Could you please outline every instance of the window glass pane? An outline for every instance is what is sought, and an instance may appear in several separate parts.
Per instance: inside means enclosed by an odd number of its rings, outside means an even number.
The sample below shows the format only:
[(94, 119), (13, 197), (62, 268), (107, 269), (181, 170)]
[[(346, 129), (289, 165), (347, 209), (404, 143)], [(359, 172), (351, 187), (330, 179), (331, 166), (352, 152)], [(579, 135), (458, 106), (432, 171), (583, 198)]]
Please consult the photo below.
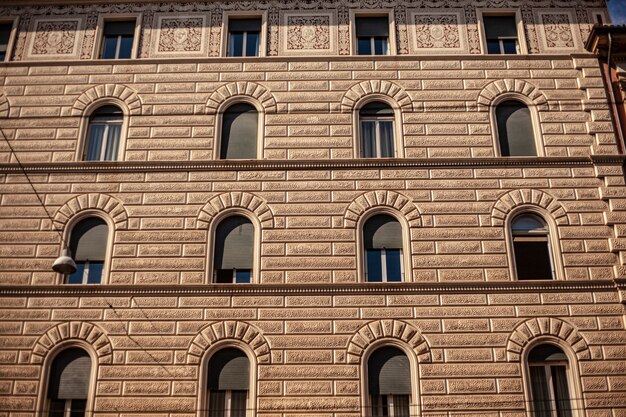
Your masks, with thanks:
[(383, 37), (387, 38), (389, 35), (389, 15), (384, 16), (368, 16), (356, 17), (355, 21), (356, 27), (356, 37), (365, 37), (369, 38), (374, 37)]
[(360, 55), (370, 55), (372, 54), (371, 43), (371, 38), (367, 37), (368, 38), (360, 37), (358, 38), (357, 49), (357, 53)]
[(103, 41), (101, 59), (115, 59), (116, 55), (117, 44), (117, 40), (118, 36), (116, 35), (109, 36), (104, 36)]
[(121, 59), (127, 59), (131, 58), (133, 43), (133, 36), (122, 36), (120, 42), (120, 46), (118, 58)]
[(71, 400), (71, 408), (70, 417), (82, 417), (85, 415), (86, 407), (86, 400), (82, 399), (73, 399), (75, 400)]
[(220, 149), (220, 159), (257, 159), (258, 127), (258, 113), (252, 105), (242, 103), (231, 105), (224, 113), (222, 119), (222, 127)]
[(235, 275), (235, 282), (238, 283), (250, 283), (251, 281), (252, 275), (252, 271), (248, 269), (237, 269)]
[(247, 396), (248, 392), (241, 390), (232, 390), (231, 393), (231, 417), (246, 417), (247, 400)]
[(225, 414), (225, 391), (221, 390), (217, 391), (209, 391), (209, 417), (223, 417)]
[(233, 283), (233, 277), (234, 271), (231, 269), (215, 269), (214, 279), (216, 283), (228, 284)]
[(64, 417), (65, 401), (66, 400), (60, 399), (51, 399), (49, 405), (49, 417)]
[(512, 38), (518, 38), (516, 18), (514, 14), (510, 15), (483, 16), (483, 21), (487, 39)]
[(377, 55), (386, 55), (387, 53), (388, 39), (385, 37), (378, 37), (374, 38), (374, 54)]
[(490, 39), (492, 40), (487, 40), (487, 50), (488, 54), (501, 54), (500, 43), (498, 39)]
[(382, 251), (381, 249), (366, 249), (366, 278), (367, 282), (382, 282), (382, 261), (381, 257)]
[(409, 395), (393, 395), (394, 405), (394, 417), (410, 417), (409, 408)]
[(566, 368), (564, 365), (554, 365), (550, 366), (552, 374), (553, 389), (554, 389), (558, 417), (572, 417), (572, 410), (567, 379)]
[(231, 32), (229, 40), (229, 52), (228, 56), (235, 57), (239, 56), (243, 56), (243, 32)]
[(393, 121), (379, 121), (380, 131), (380, 143), (381, 153), (380, 157), (395, 157), (394, 148), (394, 144)]
[(530, 110), (526, 105), (518, 101), (510, 100), (499, 104), (496, 109), (496, 118), (501, 155), (504, 156), (536, 156), (537, 152), (535, 143), (534, 130)]
[(363, 121), (361, 124), (361, 157), (367, 158), (371, 158), (376, 157), (376, 147), (375, 134), (376, 122), (372, 121)]
[(514, 240), (514, 247), (517, 278), (520, 280), (548, 280), (553, 279), (551, 262), (547, 237), (546, 236), (544, 241), (526, 241), (519, 239)]
[(545, 223), (539, 217), (532, 215), (522, 215), (515, 218), (513, 222), (511, 227), (515, 234), (525, 232), (536, 230), (537, 231), (542, 231), (547, 232), (547, 227)]
[(386, 249), (386, 256), (387, 282), (402, 282), (402, 271), (401, 267), (402, 257), (402, 251), (399, 249)]
[(383, 416), (383, 412), (382, 409), (383, 405), (382, 396), (378, 395), (371, 395), (370, 397), (371, 409), (371, 415), (374, 417), (379, 417)]
[(85, 156), (85, 160), (89, 161), (100, 160), (100, 152), (102, 145), (105, 128), (105, 125), (99, 124), (91, 124), (90, 131)]
[(103, 270), (103, 262), (94, 262), (89, 262), (89, 269), (87, 279), (87, 284), (100, 284), (101, 282)]
[(247, 32), (246, 49), (246, 56), (259, 56), (259, 42), (260, 36), (259, 32)]
[(544, 366), (530, 366), (529, 368), (530, 372), (534, 417), (551, 417), (551, 404), (549, 394), (549, 389), (546, 377)]
[(108, 132), (105, 152), (103, 160), (109, 160), (109, 161), (118, 159), (118, 151), (120, 136), (121, 129), (121, 125), (117, 124), (110, 124), (109, 127)]
[(517, 54), (517, 40), (513, 39), (504, 39), (500, 42), (502, 42), (502, 46), (504, 54)]
[(8, 53), (8, 45), (13, 24), (11, 23), (2, 23), (0, 26), (0, 62), (5, 60)]
[(67, 275), (66, 282), (68, 284), (82, 284), (83, 282), (83, 278), (85, 266), (85, 262), (76, 262), (77, 270), (72, 274), (68, 276)]

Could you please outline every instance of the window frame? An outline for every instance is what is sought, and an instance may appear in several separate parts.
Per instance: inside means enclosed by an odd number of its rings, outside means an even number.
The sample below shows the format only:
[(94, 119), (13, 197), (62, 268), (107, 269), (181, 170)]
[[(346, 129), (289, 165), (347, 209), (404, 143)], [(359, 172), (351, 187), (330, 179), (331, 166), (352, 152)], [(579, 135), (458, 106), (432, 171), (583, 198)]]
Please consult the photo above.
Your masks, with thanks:
[(369, 360), (373, 353), (382, 348), (391, 347), (401, 350), (406, 356), (409, 362), (410, 369), (411, 395), (409, 399), (409, 413), (410, 417), (421, 417), (421, 410), (419, 406), (420, 392), (420, 380), (418, 368), (419, 362), (412, 350), (399, 340), (385, 337), (380, 339), (368, 346), (362, 356), (361, 363), (361, 376), (360, 380), (361, 392), (361, 401), (362, 417), (373, 417), (371, 400), (369, 390), (369, 377), (368, 373), (369, 367)]
[[(402, 132), (403, 134), (402, 125), (403, 127), (402, 118), (403, 114), (399, 106), (392, 100), (386, 96), (378, 94), (367, 95), (366, 98), (356, 103), (353, 114), (353, 131), (355, 132), (354, 143), (354, 151), (355, 158), (362, 159), (377, 159), (381, 157), (369, 158), (361, 156), (361, 139), (362, 132), (360, 111), (367, 105), (374, 102), (381, 102), (389, 106), (394, 111), (393, 122), (393, 137), (394, 155), (390, 157), (385, 157), (382, 159), (397, 159), (404, 158), (404, 147), (400, 145), (404, 143)], [(380, 119), (386, 119), (385, 117)]]
[(525, 35), (524, 26), (521, 14), (521, 10), (518, 8), (482, 8), (477, 10), (478, 27), (480, 36), (482, 53), (484, 55), (490, 55), (499, 56), (503, 54), (489, 54), (488, 52), (486, 32), (483, 18), (486, 16), (515, 16), (519, 52), (516, 54), (507, 54), (508, 57), (516, 55), (525, 55), (529, 54), (527, 41)]
[(9, 62), (12, 60), (14, 47), (17, 40), (17, 33), (19, 22), (19, 17), (8, 16), (0, 17), (0, 24), (11, 24), (11, 27), (7, 44), (7, 49), (6, 54), (4, 60), (0, 60), (0, 64)]
[[(371, 57), (369, 58), (391, 56), (397, 55), (396, 28), (396, 23), (393, 9), (385, 8), (379, 9), (362, 9), (356, 10), (350, 9), (349, 13), (350, 15), (350, 35), (352, 39), (350, 47), (351, 49), (350, 54), (356, 56)], [(362, 17), (383, 17), (387, 15), (389, 23), (388, 48), (387, 54), (381, 55), (358, 55), (358, 40), (356, 34), (356, 19)]]
[[(122, 61), (126, 59), (135, 59), (139, 58), (138, 54), (139, 50), (139, 44), (142, 27), (142, 20), (143, 14), (139, 12), (140, 13), (127, 13), (105, 14), (99, 14), (96, 33), (96, 42), (94, 42), (94, 49), (92, 53), (92, 59), (97, 60), (111, 60)], [(133, 44), (130, 58), (124, 58), (120, 59), (114, 58), (100, 58), (102, 50), (104, 38), (104, 27), (106, 22), (126, 21), (130, 21), (135, 20), (135, 29), (133, 37)]]
[(542, 345), (552, 345), (558, 348), (564, 353), (567, 358), (566, 376), (568, 384), (572, 413), (572, 417), (582, 417), (585, 413), (579, 410), (585, 410), (582, 401), (582, 389), (578, 365), (578, 361), (570, 346), (564, 342), (554, 337), (546, 336), (548, 337), (541, 337), (529, 343), (524, 349), (521, 356), (522, 372), (524, 387), (524, 392), (527, 416), (535, 416), (533, 403), (532, 386), (529, 357), (531, 351), (535, 348)]
[[(516, 93), (503, 93), (494, 99), (490, 106), (490, 116), (491, 129), (494, 139), (494, 153), (497, 157), (506, 158), (537, 158), (546, 156), (544, 146), (543, 134), (536, 104), (526, 96)], [(505, 101), (517, 101), (525, 105), (529, 109), (532, 125), (534, 142), (537, 156), (502, 156), (497, 116), (497, 107)]]
[(258, 364), (256, 356), (253, 350), (246, 344), (237, 340), (227, 340), (225, 341), (219, 341), (209, 347), (203, 356), (200, 362), (199, 383), (199, 395), (197, 395), (197, 410), (199, 410), (199, 417), (209, 417), (209, 405), (208, 375), (209, 371), (208, 367), (212, 356), (222, 349), (232, 348), (240, 350), (247, 356), (249, 363), (249, 380), (246, 417), (252, 417), (256, 416), (257, 390), (256, 391), (257, 379), (257, 368)]
[[(250, 285), (260, 283), (260, 268), (261, 228), (261, 224), (255, 214), (241, 208), (230, 208), (218, 214), (211, 222), (208, 232), (207, 270), (207, 284), (212, 285)], [(252, 224), (254, 229), (254, 235), (252, 269), (252, 275), (250, 283), (241, 284), (233, 283), (215, 283), (213, 278), (215, 265), (216, 233), (218, 225), (227, 217), (239, 216), (247, 218)]]
[[(232, 59), (252, 59), (267, 56), (267, 32), (268, 28), (267, 21), (267, 11), (260, 12), (240, 11), (224, 11), (222, 17), (222, 23), (221, 56)], [(229, 21), (239, 19), (261, 19), (261, 30), (259, 38), (259, 55), (255, 56), (229, 56), (228, 53), (230, 32), (229, 31)]]
[(222, 142), (222, 134), (224, 117), (224, 113), (231, 107), (238, 104), (247, 104), (252, 106), (256, 109), (258, 118), (257, 129), (256, 160), (263, 159), (265, 137), (265, 110), (259, 102), (247, 96), (234, 96), (221, 103), (217, 110), (215, 117), (215, 133), (213, 151), (213, 159), (223, 161), (245, 161), (248, 159), (224, 159), (220, 158)]
[[(552, 217), (542, 209), (536, 206), (524, 205), (511, 211), (507, 216), (505, 224), (505, 230), (510, 279), (519, 282), (550, 282), (564, 279), (563, 265), (561, 260), (562, 255), (559, 249), (559, 244), (560, 240), (558, 228)], [(553, 275), (551, 280), (542, 279), (534, 280), (519, 280), (517, 276), (517, 268), (515, 258), (515, 254), (514, 237), (512, 229), (512, 224), (515, 219), (523, 215), (533, 215), (541, 218), (546, 225), (548, 232), (548, 236), (547, 241)]]
[[(98, 284), (87, 284), (83, 282), (82, 284), (70, 284), (65, 282), (65, 278), (69, 275), (57, 273), (57, 283), (61, 285), (73, 286), (74, 285), (104, 285), (109, 283), (110, 267), (112, 257), (115, 231), (114, 224), (106, 214), (94, 209), (88, 209), (75, 216), (67, 222), (64, 228), (63, 239), (69, 249), (72, 233), (77, 224), (88, 218), (97, 218), (102, 220), (106, 223), (108, 228), (107, 245), (105, 253), (105, 258), (103, 262), (101, 282)], [(63, 255), (63, 246), (62, 244), (59, 256)], [(74, 254), (70, 254), (70, 258), (74, 259)], [(83, 273), (83, 281), (86, 279)]]
[[(76, 153), (75, 160), (85, 163), (100, 163), (125, 161), (126, 143), (130, 112), (126, 104), (117, 98), (108, 97), (96, 101), (92, 103), (84, 110), (79, 135), (80, 140), (76, 149)], [(98, 109), (108, 105), (117, 106), (122, 112), (122, 121), (118, 146), (118, 154), (116, 159), (109, 161), (96, 160), (92, 161), (85, 160), (84, 156), (87, 146), (91, 125), (91, 118)]]
[[(410, 232), (408, 221), (399, 212), (387, 207), (379, 207), (369, 211), (360, 217), (356, 225), (357, 235), (357, 274), (360, 282), (373, 285), (399, 284), (408, 283), (413, 281), (413, 272), (411, 259)], [(369, 282), (366, 275), (367, 267), (367, 258), (365, 246), (364, 231), (364, 227), (368, 220), (377, 215), (389, 215), (397, 220), (402, 228), (402, 246), (401, 268), (403, 272), (404, 280), (399, 282), (390, 282), (386, 281), (378, 282)]]
[(89, 381), (88, 395), (86, 401), (86, 406), (85, 417), (89, 417), (93, 414), (92, 412), (95, 399), (95, 390), (97, 381), (98, 365), (98, 357), (92, 346), (81, 340), (67, 340), (54, 347), (48, 353), (44, 359), (42, 370), (39, 381), (39, 390), (37, 398), (38, 409), (42, 410), (41, 415), (44, 417), (49, 417), (50, 409), (50, 402), (48, 398), (48, 391), (50, 383), (51, 371), (52, 365), (55, 359), (66, 350), (74, 348), (82, 349), (89, 355), (91, 362), (91, 367)]

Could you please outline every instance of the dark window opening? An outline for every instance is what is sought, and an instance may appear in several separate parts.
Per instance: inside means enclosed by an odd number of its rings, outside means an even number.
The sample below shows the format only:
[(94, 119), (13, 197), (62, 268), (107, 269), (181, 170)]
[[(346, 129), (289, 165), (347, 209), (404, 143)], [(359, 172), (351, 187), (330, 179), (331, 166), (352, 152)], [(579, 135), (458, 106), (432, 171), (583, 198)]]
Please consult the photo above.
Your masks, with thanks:
[(0, 23), (0, 62), (6, 61), (9, 53), (8, 48), (12, 30), (13, 23)]
[(372, 417), (410, 417), (411, 385), (410, 365), (407, 357), (400, 349), (393, 347), (382, 347), (373, 352), (368, 361), (368, 388)]
[(487, 46), (487, 54), (519, 54), (519, 44), (516, 19), (514, 15), (500, 15), (496, 16), (483, 16), (483, 21)]
[(92, 217), (79, 221), (72, 230), (70, 241), (70, 249), (72, 257), (76, 263), (77, 269), (73, 274), (66, 276), (66, 284), (100, 284), (102, 280), (103, 270), (108, 240), (108, 226), (104, 220), (96, 217)]
[(526, 214), (518, 216), (514, 219), (511, 226), (516, 274), (518, 280), (550, 280), (554, 278), (552, 257), (550, 246), (549, 230), (546, 224), (542, 219), (534, 215)]
[(220, 159), (257, 159), (258, 127), (258, 112), (252, 105), (244, 103), (231, 105), (224, 113), (222, 119), (222, 126), (220, 150)]
[(400, 224), (394, 217), (383, 214), (379, 214), (368, 219), (363, 228), (364, 251), (365, 257), (365, 281), (370, 282), (399, 282), (404, 281), (403, 242), (402, 228)]
[(356, 17), (355, 22), (356, 27), (357, 49), (357, 55), (387, 55), (389, 52), (389, 16), (375, 16), (373, 17)]
[(88, 354), (80, 348), (70, 348), (60, 353), (54, 360), (51, 365), (47, 396), (48, 417), (84, 417), (86, 413), (86, 407), (89, 388), (91, 369), (91, 360)]
[(261, 18), (248, 18), (246, 19), (229, 19), (228, 28), (228, 40), (227, 55), (231, 57), (260, 56), (260, 39), (262, 23)]
[(394, 122), (395, 116), (393, 110), (387, 104), (380, 102), (371, 102), (366, 105), (359, 111), (360, 129), (360, 149), (361, 157), (366, 158), (386, 158), (395, 156), (394, 137)]
[(119, 155), (119, 145), (123, 120), (123, 113), (117, 106), (107, 105), (101, 107), (94, 111), (90, 118), (86, 145), (83, 155), (83, 159), (87, 161), (108, 161), (117, 160)]
[(528, 363), (529, 367), (533, 413), (534, 417), (572, 417), (573, 411), (569, 386), (569, 366), (567, 358), (561, 349), (553, 345), (547, 344), (535, 347), (529, 354)]
[(104, 23), (102, 45), (100, 59), (131, 59), (136, 25), (135, 19), (131, 21), (109, 21)]
[(215, 353), (209, 361), (208, 372), (208, 402), (209, 417), (245, 417), (248, 406), (249, 378), (249, 361), (246, 355), (238, 349), (232, 348), (225, 348)]
[(218, 224), (215, 234), (214, 271), (213, 281), (216, 283), (251, 283), (253, 278), (254, 240), (254, 227), (250, 220), (242, 216), (232, 216), (225, 219)]
[(501, 156), (537, 156), (536, 144), (533, 125), (530, 110), (525, 104), (515, 100), (510, 100), (500, 103), (496, 108), (496, 120), (500, 150)]

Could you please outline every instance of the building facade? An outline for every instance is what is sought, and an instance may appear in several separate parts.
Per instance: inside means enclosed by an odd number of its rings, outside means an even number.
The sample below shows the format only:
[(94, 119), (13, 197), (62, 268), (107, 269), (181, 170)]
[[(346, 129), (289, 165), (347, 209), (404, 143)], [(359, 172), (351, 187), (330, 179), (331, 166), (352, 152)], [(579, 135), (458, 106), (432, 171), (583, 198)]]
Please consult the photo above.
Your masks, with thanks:
[[(551, 0), (409, 1), (211, 1), (201, 2), (5, 0), (0, 10), (0, 298), (0, 417), (158, 416), (203, 417), (454, 417), (626, 417), (625, 247), (626, 203), (622, 150), (598, 57), (584, 49), (593, 25), (609, 22), (604, 1)], [(60, 275), (51, 265), (64, 254), (73, 258), (75, 272)]]

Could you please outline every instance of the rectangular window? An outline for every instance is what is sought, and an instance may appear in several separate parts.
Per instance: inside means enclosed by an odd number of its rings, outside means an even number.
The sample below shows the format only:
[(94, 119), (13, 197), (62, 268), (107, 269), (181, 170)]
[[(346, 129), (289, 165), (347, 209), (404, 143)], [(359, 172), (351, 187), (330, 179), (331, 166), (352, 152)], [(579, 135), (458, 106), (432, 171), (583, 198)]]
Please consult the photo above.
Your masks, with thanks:
[(357, 43), (356, 47), (358, 55), (385, 55), (389, 54), (389, 16), (380, 16), (355, 17), (356, 35)]
[(520, 54), (519, 38), (517, 28), (516, 16), (513, 14), (511, 15), (483, 15), (483, 22), (487, 52), (489, 54)]
[(393, 120), (362, 120), (361, 125), (362, 132), (361, 136), (362, 140), (361, 146), (362, 152), (362, 157), (369, 158), (386, 158), (395, 156), (394, 148), (393, 144), (394, 140), (393, 135)]
[(0, 62), (6, 61), (9, 55), (9, 45), (13, 24), (12, 22), (7, 22), (3, 23), (0, 23)]
[(228, 37), (227, 56), (233, 57), (252, 56), (260, 56), (260, 48), (262, 21), (261, 18), (246, 18), (244, 19), (229, 19), (228, 26)]
[(126, 21), (107, 21), (104, 23), (102, 43), (100, 58), (103, 59), (130, 59), (132, 54), (136, 24), (136, 20), (130, 20)]

